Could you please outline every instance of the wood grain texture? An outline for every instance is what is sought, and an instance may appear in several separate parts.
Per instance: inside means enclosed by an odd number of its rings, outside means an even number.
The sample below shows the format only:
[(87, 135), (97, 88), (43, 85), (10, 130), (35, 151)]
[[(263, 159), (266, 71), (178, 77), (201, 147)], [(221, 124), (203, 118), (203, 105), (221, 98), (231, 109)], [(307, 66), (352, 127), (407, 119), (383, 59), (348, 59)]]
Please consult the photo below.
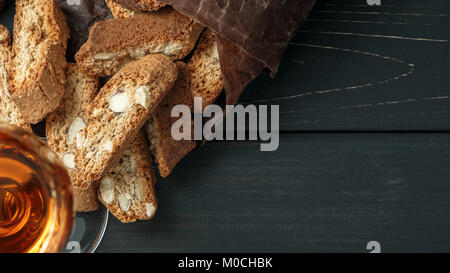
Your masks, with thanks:
[(448, 76), (450, 72), (448, 33), (450, 24), (448, 15), (449, 1), (382, 1), (381, 7), (368, 7), (364, 1), (332, 1), (326, 0), (318, 3), (306, 23), (291, 42), (278, 76), (273, 80), (264, 75), (250, 85), (240, 100), (244, 103), (271, 104), (280, 104), (280, 128), (284, 131), (332, 130), (450, 130), (450, 114), (448, 110), (450, 105), (450, 81)]
[(383, 252), (450, 251), (450, 238), (447, 233), (450, 228), (450, 197), (449, 169), (450, 153), (450, 136), (446, 134), (397, 134), (369, 133), (309, 134), (286, 134), (282, 136), (280, 149), (276, 152), (261, 154), (258, 143), (209, 143), (202, 149), (188, 156), (168, 179), (160, 180), (157, 189), (160, 202), (158, 213), (152, 221), (124, 225), (112, 218), (98, 252), (329, 252), (367, 252), (365, 248), (368, 241), (376, 240), (380, 242)]

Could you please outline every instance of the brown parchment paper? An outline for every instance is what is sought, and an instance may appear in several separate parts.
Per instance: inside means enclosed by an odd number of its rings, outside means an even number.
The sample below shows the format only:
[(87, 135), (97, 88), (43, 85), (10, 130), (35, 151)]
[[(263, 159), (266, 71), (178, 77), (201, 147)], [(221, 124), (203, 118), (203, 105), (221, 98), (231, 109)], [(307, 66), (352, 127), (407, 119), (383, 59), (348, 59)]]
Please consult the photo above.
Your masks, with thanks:
[(277, 73), (279, 65), (289, 41), (293, 37), (297, 30), (306, 19), (316, 0), (159, 0), (162, 2), (171, 5), (179, 11), (211, 29), (220, 36), (217, 40), (224, 78), (225, 88), (227, 96), (227, 104), (235, 104), (246, 85), (259, 75), (264, 68), (268, 68), (272, 77)]

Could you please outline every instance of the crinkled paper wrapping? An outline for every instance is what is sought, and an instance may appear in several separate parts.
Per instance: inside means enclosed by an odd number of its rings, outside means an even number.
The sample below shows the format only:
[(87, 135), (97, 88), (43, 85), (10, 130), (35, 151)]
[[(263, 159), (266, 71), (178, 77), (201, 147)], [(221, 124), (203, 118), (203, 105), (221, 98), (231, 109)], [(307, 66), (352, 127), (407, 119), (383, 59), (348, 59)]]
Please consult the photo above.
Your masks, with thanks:
[(162, 2), (171, 5), (179, 11), (211, 29), (219, 35), (218, 42), (219, 53), (223, 72), (228, 104), (235, 104), (246, 85), (259, 75), (264, 68), (269, 68), (271, 76), (275, 76), (288, 43), (305, 20), (316, 0), (159, 0)]
[[(244, 88), (266, 68), (270, 71), (271, 76), (275, 76), (288, 43), (306, 18), (316, 0), (159, 0), (162, 2), (171, 5), (180, 12), (192, 18), (198, 22), (208, 27), (216, 33), (220, 58), (228, 104), (236, 104)], [(67, 17), (73, 35), (69, 44), (68, 56), (70, 60), (78, 49), (87, 39), (90, 28), (95, 21), (111, 18), (111, 13), (103, 0), (57, 0)]]

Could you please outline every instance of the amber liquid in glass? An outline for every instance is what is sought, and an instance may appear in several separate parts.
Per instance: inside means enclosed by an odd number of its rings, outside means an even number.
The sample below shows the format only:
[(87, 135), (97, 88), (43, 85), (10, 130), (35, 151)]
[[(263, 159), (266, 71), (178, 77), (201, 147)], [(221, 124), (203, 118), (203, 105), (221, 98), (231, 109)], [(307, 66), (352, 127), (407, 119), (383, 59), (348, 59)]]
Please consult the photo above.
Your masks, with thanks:
[[(72, 228), (73, 214), (71, 206), (72, 202), (71, 197), (59, 200), (59, 195), (67, 195), (66, 191), (70, 190), (69, 182), (63, 169), (57, 164), (53, 166), (51, 160), (43, 167), (42, 157), (27, 150), (18, 143), (18, 148), (15, 143), (1, 142), (4, 135), (0, 134), (0, 253), (43, 252), (58, 252), (61, 248), (61, 242), (67, 238)], [(58, 177), (59, 188), (53, 187), (49, 182)], [(46, 169), (52, 169), (49, 174)]]

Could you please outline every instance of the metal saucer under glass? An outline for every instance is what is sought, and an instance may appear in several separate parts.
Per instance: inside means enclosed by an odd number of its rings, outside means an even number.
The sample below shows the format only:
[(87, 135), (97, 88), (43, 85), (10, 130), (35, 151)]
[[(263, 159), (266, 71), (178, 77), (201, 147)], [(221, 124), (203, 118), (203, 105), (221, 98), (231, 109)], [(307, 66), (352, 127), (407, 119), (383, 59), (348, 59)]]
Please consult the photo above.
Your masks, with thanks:
[[(72, 232), (67, 244), (63, 252), (66, 253), (94, 253), (102, 240), (108, 224), (109, 212), (104, 206), (100, 205), (96, 211), (90, 212), (77, 212)], [(33, 132), (46, 141), (45, 132), (45, 122), (42, 122), (36, 125), (33, 125)]]
[(83, 213), (79, 213), (77, 212), (72, 233), (69, 239), (66, 247), (63, 252), (66, 253), (91, 253), (95, 252), (101, 241), (104, 235), (108, 223), (109, 213), (107, 209), (103, 206), (99, 206), (99, 209), (93, 212)]

